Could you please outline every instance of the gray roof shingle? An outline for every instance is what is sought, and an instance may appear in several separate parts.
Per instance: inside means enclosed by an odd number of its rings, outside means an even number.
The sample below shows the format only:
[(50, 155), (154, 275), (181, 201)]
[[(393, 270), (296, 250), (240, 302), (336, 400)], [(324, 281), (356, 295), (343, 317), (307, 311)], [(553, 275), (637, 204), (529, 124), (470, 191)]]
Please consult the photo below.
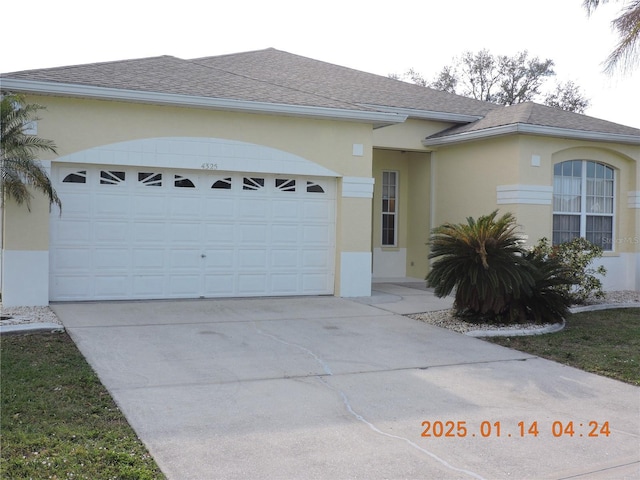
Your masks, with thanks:
[(369, 105), (481, 116), (498, 106), (483, 102), (320, 61), (269, 48), (264, 50), (188, 60), (165, 56), (6, 73), (1, 78), (41, 81), (130, 90), (273, 103), (370, 111), (376, 108)]
[(440, 138), (507, 125), (524, 124), (609, 134), (640, 136), (640, 130), (606, 121), (529, 102), (507, 107), (460, 96), (300, 56), (271, 48), (262, 50), (187, 60), (166, 56), (14, 72), (0, 75), (0, 81), (7, 79), (38, 81), (126, 90), (278, 104), (364, 111), (398, 109), (413, 111), (418, 116), (427, 112), (434, 112), (475, 117), (480, 120), (450, 128), (429, 138)]
[(527, 102), (519, 104), (492, 110), (480, 120), (465, 125), (455, 126), (431, 136), (426, 140), (446, 137), (450, 137), (466, 133), (477, 132), (503, 126), (521, 124), (589, 132), (596, 132), (615, 135), (621, 135), (640, 136), (640, 129), (621, 125), (616, 123), (531, 102)]

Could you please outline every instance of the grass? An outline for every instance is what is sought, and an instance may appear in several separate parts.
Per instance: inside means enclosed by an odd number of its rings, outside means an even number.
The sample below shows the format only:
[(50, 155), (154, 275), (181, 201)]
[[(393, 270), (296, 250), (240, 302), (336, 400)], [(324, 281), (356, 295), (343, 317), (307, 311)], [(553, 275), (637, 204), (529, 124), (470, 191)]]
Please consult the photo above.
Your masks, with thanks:
[(0, 346), (1, 384), (1, 415), (0, 424), (1, 435), (0, 478), (15, 479), (98, 479), (141, 480), (165, 478), (114, 402), (67, 333), (48, 335), (26, 335), (2, 337)]
[(570, 316), (567, 320), (565, 329), (556, 333), (535, 336), (519, 337), (491, 337), (486, 340), (534, 355), (552, 360), (590, 372), (616, 379), (640, 387), (640, 308), (629, 308), (578, 313)]

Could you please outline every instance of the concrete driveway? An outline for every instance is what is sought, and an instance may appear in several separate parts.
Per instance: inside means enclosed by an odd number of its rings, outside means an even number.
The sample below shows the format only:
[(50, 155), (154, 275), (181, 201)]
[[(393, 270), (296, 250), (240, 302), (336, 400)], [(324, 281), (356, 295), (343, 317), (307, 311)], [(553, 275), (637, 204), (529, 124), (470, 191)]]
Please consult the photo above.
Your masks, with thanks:
[[(334, 297), (57, 304), (52, 307), (169, 479), (239, 479), (563, 479), (640, 478), (640, 389), (412, 320), (389, 311), (394, 299), (382, 301), (381, 308)], [(603, 434), (606, 421), (611, 434)]]

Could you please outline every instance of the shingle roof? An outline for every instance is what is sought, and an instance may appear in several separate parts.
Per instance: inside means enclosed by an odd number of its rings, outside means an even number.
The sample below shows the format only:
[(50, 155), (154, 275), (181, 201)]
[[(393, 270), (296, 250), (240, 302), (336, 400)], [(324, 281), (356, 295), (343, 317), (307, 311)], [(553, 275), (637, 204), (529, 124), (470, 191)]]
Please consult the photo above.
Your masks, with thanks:
[(165, 56), (6, 73), (1, 75), (1, 80), (5, 78), (141, 91), (249, 101), (358, 110), (376, 110), (375, 106), (412, 109), (480, 116), (498, 106), (483, 102), (320, 61), (269, 48), (264, 50), (188, 60)]
[(616, 135), (640, 136), (640, 130), (594, 118), (532, 103), (504, 107), (316, 60), (270, 48), (263, 50), (187, 60), (165, 56), (6, 73), (0, 76), (0, 80), (22, 80), (130, 91), (180, 95), (202, 98), (224, 99), (271, 104), (326, 108), (362, 112), (402, 110), (405, 114), (427, 117), (432, 113), (464, 116), (458, 122), (472, 122), (443, 131), (427, 139), (443, 141), (447, 137), (457, 138), (461, 135), (490, 130), (500, 126), (522, 124)]
[(523, 103), (493, 110), (483, 118), (475, 122), (460, 126), (456, 126), (431, 136), (430, 139), (451, 136), (484, 130), (507, 125), (522, 124), (554, 128), (606, 133), (617, 135), (640, 135), (640, 129), (633, 128), (581, 114), (566, 111), (532, 102)]
[(15, 72), (2, 75), (2, 79), (7, 78), (51, 82), (127, 90), (206, 97), (223, 98), (284, 104), (321, 106), (329, 108), (355, 108), (346, 102), (253, 79), (240, 75), (170, 56), (148, 58)]
[(267, 82), (274, 85), (286, 85), (287, 87), (332, 98), (337, 98), (358, 105), (369, 105), (481, 116), (500, 106), (408, 83), (382, 76), (368, 73), (296, 55), (271, 48), (264, 50), (212, 57), (199, 58), (191, 61), (203, 65)]

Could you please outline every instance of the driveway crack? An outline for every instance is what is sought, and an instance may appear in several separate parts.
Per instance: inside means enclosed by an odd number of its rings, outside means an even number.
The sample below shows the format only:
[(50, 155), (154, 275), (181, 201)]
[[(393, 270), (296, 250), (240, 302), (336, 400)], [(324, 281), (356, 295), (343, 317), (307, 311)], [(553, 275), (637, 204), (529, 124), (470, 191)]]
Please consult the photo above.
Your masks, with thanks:
[(334, 374), (328, 364), (319, 356), (311, 350), (298, 344), (286, 341), (276, 336), (262, 331), (254, 321), (254, 327), (259, 334), (267, 337), (277, 342), (300, 350), (311, 356), (320, 364), (326, 375), (316, 375), (316, 377), (325, 387), (338, 394), (350, 415), (360, 422), (368, 426), (371, 430), (380, 435), (404, 442), (435, 460), (447, 468), (454, 471), (465, 474), (473, 478), (480, 480), (486, 480), (482, 476), (466, 469), (455, 467), (434, 453), (420, 446), (406, 437), (390, 434), (383, 431), (378, 428), (361, 415), (354, 410), (345, 392), (330, 385), (326, 380)]

